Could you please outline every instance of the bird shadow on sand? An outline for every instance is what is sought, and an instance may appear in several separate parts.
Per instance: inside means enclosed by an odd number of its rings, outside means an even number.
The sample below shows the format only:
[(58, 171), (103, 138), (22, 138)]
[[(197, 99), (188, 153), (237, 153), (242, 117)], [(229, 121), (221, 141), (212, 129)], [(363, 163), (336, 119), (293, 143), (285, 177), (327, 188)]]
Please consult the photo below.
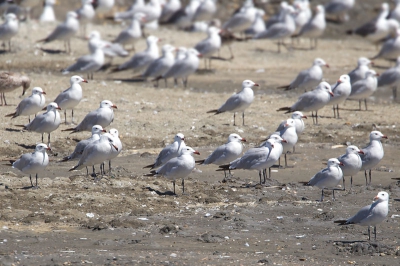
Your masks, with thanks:
[(135, 83), (144, 82), (144, 79), (140, 78), (131, 78), (129, 79), (113, 79), (113, 81), (118, 81), (130, 83)]
[(361, 243), (367, 243), (370, 241), (364, 240), (339, 240), (335, 241), (332, 242), (336, 243), (348, 244)]
[(161, 192), (157, 190), (150, 187), (148, 187), (144, 188), (152, 192), (154, 191), (157, 195), (162, 196), (177, 196), (176, 194), (171, 191), (169, 191)]
[(41, 52), (42, 51), (49, 54), (59, 54), (66, 53), (66, 51), (58, 49), (51, 49), (41, 48)]
[(17, 143), (14, 143), (17, 145), (25, 149), (35, 149), (36, 147), (36, 145), (29, 145)]
[(6, 128), (6, 131), (13, 132), (21, 132), (21, 129), (10, 128)]

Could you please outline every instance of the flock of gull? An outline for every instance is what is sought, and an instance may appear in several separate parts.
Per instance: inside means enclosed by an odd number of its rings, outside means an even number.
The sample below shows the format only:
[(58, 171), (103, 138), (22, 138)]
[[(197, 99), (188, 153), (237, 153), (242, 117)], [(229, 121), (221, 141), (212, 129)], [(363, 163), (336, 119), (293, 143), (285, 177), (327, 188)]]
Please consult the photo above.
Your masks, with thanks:
[[(112, 66), (111, 73), (129, 70), (135, 73), (136, 80), (153, 80), (155, 86), (159, 86), (159, 80), (164, 79), (166, 87), (168, 79), (173, 78), (176, 86), (180, 80), (187, 87), (189, 76), (195, 73), (199, 67), (199, 58), (205, 58), (205, 68), (211, 68), (211, 60), (230, 60), (234, 59), (231, 44), (236, 41), (257, 41), (261, 39), (277, 40), (278, 53), (282, 51), (282, 46), (290, 50), (297, 38), (310, 38), (310, 49), (317, 49), (318, 40), (324, 33), (328, 22), (341, 23), (350, 20), (349, 11), (356, 5), (355, 0), (332, 0), (326, 5), (316, 5), (314, 15), (308, 0), (295, 0), (292, 4), (282, 1), (276, 14), (264, 21), (266, 12), (255, 5), (252, 0), (247, 0), (223, 23), (215, 17), (219, 7), (217, 0), (190, 0), (186, 7), (178, 0), (151, 0), (146, 3), (142, 0), (136, 0), (127, 11), (112, 13), (115, 0), (82, 0), (82, 6), (77, 10), (67, 12), (65, 21), (56, 26), (49, 35), (38, 40), (42, 45), (42, 50), (47, 51), (46, 44), (55, 41), (63, 41), (66, 53), (72, 52), (71, 39), (80, 33), (85, 37), (87, 26), (96, 16), (102, 16), (105, 20), (126, 21), (128, 26), (119, 33), (115, 39), (108, 41), (102, 39), (99, 31), (93, 31), (88, 34), (88, 54), (77, 59), (75, 63), (62, 69), (62, 74), (87, 74), (88, 79), (106, 66), (105, 58), (128, 57), (130, 53), (125, 47), (135, 48), (135, 44), (145, 38), (147, 47), (144, 51), (136, 51), (130, 59), (120, 65)], [(305, 128), (303, 112), (311, 112), (314, 123), (318, 123), (318, 110), (328, 105), (333, 106), (334, 117), (339, 118), (339, 105), (349, 99), (358, 100), (360, 109), (363, 100), (367, 110), (367, 99), (380, 87), (392, 87), (394, 99), (400, 81), (400, 1), (396, 1), (396, 7), (391, 11), (388, 3), (382, 3), (379, 15), (365, 24), (347, 32), (359, 35), (377, 46), (381, 45), (380, 51), (370, 59), (379, 58), (396, 62), (396, 66), (386, 70), (379, 76), (370, 66), (373, 62), (365, 57), (359, 58), (357, 67), (349, 73), (343, 73), (334, 85), (323, 81), (323, 67), (330, 67), (322, 58), (316, 58), (310, 68), (300, 71), (290, 84), (279, 87), (286, 90), (306, 90), (293, 105), (277, 109), (293, 115), (284, 122), (259, 146), (243, 152), (244, 138), (234, 133), (229, 135), (228, 142), (216, 148), (206, 159), (195, 161), (193, 154), (201, 154), (185, 144), (184, 134), (179, 133), (175, 136), (174, 141), (160, 152), (154, 163), (146, 167), (151, 171), (148, 175), (163, 176), (173, 181), (175, 195), (175, 180), (182, 179), (182, 189), (184, 194), (184, 180), (195, 168), (197, 163), (202, 165), (215, 164), (225, 173), (225, 178), (230, 178), (232, 169), (256, 170), (259, 174), (260, 184), (265, 184), (267, 179), (271, 179), (271, 170), (283, 155), (287, 166), (287, 156), (293, 150)], [(67, 110), (71, 110), (71, 122), (74, 122), (74, 110), (82, 99), (82, 84), (89, 82), (80, 76), (75, 75), (70, 78), (70, 87), (61, 93), (50, 103), (46, 105), (45, 93), (41, 87), (33, 87), (32, 95), (20, 101), (14, 113), (5, 115), (12, 118), (28, 115), (29, 123), (21, 126), (23, 130), (35, 132), (48, 135), (47, 145), (43, 143), (37, 144), (34, 152), (25, 154), (12, 163), (12, 167), (28, 174), (33, 188), (38, 187), (38, 174), (44, 171), (50, 161), (46, 151), (51, 150), (51, 133), (57, 130), (62, 120), (58, 110), (64, 110), (64, 120), (67, 124)], [(100, 165), (100, 176), (106, 174), (104, 162), (109, 161), (109, 168), (111, 172), (111, 160), (118, 156), (123, 147), (117, 129), (104, 130), (114, 121), (114, 109), (118, 108), (110, 101), (102, 100), (98, 109), (89, 112), (79, 124), (63, 131), (77, 132), (90, 131), (92, 136), (79, 142), (71, 154), (63, 158), (60, 162), (79, 161), (70, 171), (91, 167), (96, 178), (95, 165)], [(371, 172), (385, 156), (381, 140), (388, 137), (377, 130), (369, 134), (370, 143), (363, 148), (348, 146), (345, 154), (328, 160), (326, 168), (316, 173), (306, 185), (318, 187), (322, 192), (320, 201), (324, 200), (324, 189), (332, 190), (335, 199), (335, 190), (345, 190), (345, 177), (350, 177), (353, 186), (353, 176), (364, 170), (366, 186), (371, 184)], [(0, 40), (12, 50), (12, 38), (18, 34), (20, 18), (29, 19), (29, 11), (35, 0), (0, 1), (0, 6), (5, 13), (5, 21), (0, 27)], [(207, 37), (191, 48), (163, 45), (161, 56), (158, 48), (159, 37), (144, 34), (148, 31), (156, 32), (157, 28), (168, 24), (180, 30), (207, 32)], [(389, 196), (387, 192), (379, 192), (373, 204), (363, 208), (354, 216), (344, 221), (335, 221), (341, 224), (359, 224), (374, 227), (376, 236), (376, 226), (387, 217)], [(245, 125), (245, 111), (255, 99), (252, 87), (260, 85), (250, 80), (243, 80), (242, 90), (228, 98), (219, 108), (208, 112), (216, 115), (227, 112), (233, 113), (236, 126), (236, 113), (242, 113), (242, 124)], [(22, 86), (24, 94), (31, 84), (29, 77), (18, 73), (2, 72), (0, 76), (1, 103), (7, 105), (4, 94)], [(53, 8), (55, 0), (46, 0), (40, 19), (41, 23), (56, 21)], [(219, 52), (223, 45), (227, 45), (232, 53), (230, 58), (220, 57)], [(293, 39), (290, 45), (284, 42), (289, 38)], [(36, 176), (36, 186), (32, 180), (32, 175)], [(337, 187), (343, 181), (343, 187)], [(42, 110), (46, 112), (35, 115)]]

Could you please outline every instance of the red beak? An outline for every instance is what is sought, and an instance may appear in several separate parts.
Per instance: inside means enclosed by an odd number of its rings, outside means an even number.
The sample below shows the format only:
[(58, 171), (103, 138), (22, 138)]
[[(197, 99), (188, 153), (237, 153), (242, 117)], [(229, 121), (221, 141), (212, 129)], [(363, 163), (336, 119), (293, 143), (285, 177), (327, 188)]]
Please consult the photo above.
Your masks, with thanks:
[(101, 132), (107, 132), (104, 128)]
[(329, 68), (329, 64), (325, 64), (326, 67)]
[(308, 117), (304, 115), (304, 116), (301, 117), (307, 119), (307, 118)]
[(244, 138), (241, 139), (242, 142), (246, 142), (246, 139)]
[(195, 150), (194, 154), (200, 155), (200, 152), (196, 151)]
[(49, 147), (45, 150), (47, 150), (51, 151), (51, 147)]
[(117, 109), (118, 109), (116, 105), (112, 105), (111, 107)]
[(385, 135), (383, 136), (381, 137), (387, 139), (389, 138)]
[(366, 154), (361, 150), (357, 153), (362, 154)]
[(281, 142), (287, 143), (287, 140), (283, 139)]
[(85, 79), (81, 82), (87, 83), (89, 82)]
[(332, 96), (330, 97), (334, 97), (334, 94), (331, 92), (328, 93)]
[(46, 94), (46, 92), (42, 92), (42, 94)]
[(260, 86), (260, 85), (256, 83), (252, 86)]
[(345, 165), (341, 162), (338, 164), (343, 166)]
[(61, 110), (63, 110), (59, 107), (58, 107), (55, 109)]

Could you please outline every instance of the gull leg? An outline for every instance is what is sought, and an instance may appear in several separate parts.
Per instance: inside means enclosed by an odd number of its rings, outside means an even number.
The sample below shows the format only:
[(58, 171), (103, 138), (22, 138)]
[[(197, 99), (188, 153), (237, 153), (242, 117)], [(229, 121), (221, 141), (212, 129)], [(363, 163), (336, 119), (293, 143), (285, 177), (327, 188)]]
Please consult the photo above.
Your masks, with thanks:
[(374, 226), (374, 239), (376, 242), (376, 226)]
[(333, 109), (334, 117), (335, 119), (336, 117), (335, 105), (333, 105)]
[(42, 144), (43, 142), (43, 132), (42, 134)]
[(368, 186), (367, 172), (367, 170), (365, 170), (365, 174), (366, 186)]
[(31, 176), (30, 174), (29, 176), (32, 188), (34, 187)]
[(185, 194), (184, 181), (184, 179), (182, 179), (182, 192), (183, 190), (182, 194)]
[(368, 239), (370, 242), (370, 226), (368, 224)]
[(176, 195), (175, 190), (175, 180), (173, 180), (173, 185), (174, 195)]
[(66, 109), (64, 110), (65, 120), (65, 124), (67, 124), (67, 120), (66, 115), (67, 117)]
[(293, 153), (295, 153), (295, 144), (293, 147)]
[(371, 175), (372, 169), (370, 169), (369, 172), (369, 181), (368, 185), (370, 185), (371, 184), (372, 174)]
[(263, 169), (262, 173), (263, 171), (263, 182), (265, 185), (266, 181), (266, 169)]
[(36, 188), (38, 188), (38, 174), (36, 172)]
[(361, 100), (359, 100), (359, 109), (361, 112)]
[(89, 171), (87, 166), (86, 165), (87, 175), (85, 176), (89, 176)]
[(261, 172), (263, 171), (259, 171), (259, 174), (260, 184), (262, 184), (262, 179), (261, 174), (262, 176)]
[(51, 144), (50, 142), (50, 139), (51, 133), (48, 133), (48, 144), (49, 148)]
[(269, 169), (269, 179), (272, 179), (271, 172), (271, 166)]
[(351, 185), (350, 190), (352, 190), (353, 178), (351, 175)]
[(321, 194), (321, 198), (320, 202), (323, 202), (324, 194), (324, 189), (323, 188)]
[(234, 113), (234, 124), (232, 125), (236, 126), (235, 121), (236, 113)]
[(242, 121), (243, 121), (242, 125), (245, 126), (244, 118), (245, 114), (244, 116), (244, 110), (242, 113)]
[(71, 123), (73, 124), (74, 122), (73, 118), (74, 112), (73, 108), (71, 111), (72, 121)]
[(332, 200), (335, 201), (335, 196), (334, 192), (335, 190), (333, 188), (332, 193), (333, 193), (332, 196)]
[(339, 105), (336, 106), (337, 118), (340, 118), (339, 111)]
[(111, 173), (112, 168), (111, 165), (111, 160), (109, 160), (109, 172)]
[(287, 153), (284, 154), (285, 162), (285, 168), (288, 167), (287, 162)]
[(5, 93), (3, 93), (4, 103), (5, 106), (7, 106), (6, 98), (5, 97)]
[(164, 80), (166, 89), (168, 87), (167, 80), (165, 77)]
[(318, 115), (316, 110), (315, 114), (316, 118), (316, 124), (318, 124)]
[(365, 109), (367, 112), (367, 99), (364, 99)]

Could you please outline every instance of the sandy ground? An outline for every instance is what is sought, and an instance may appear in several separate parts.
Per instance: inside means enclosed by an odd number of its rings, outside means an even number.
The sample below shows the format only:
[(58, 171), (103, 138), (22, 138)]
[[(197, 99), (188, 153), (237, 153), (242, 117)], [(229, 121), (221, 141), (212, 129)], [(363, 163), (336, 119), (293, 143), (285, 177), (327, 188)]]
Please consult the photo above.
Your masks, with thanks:
[[(277, 54), (275, 44), (268, 41), (248, 42), (234, 44), (235, 59), (231, 62), (214, 61), (212, 71), (201, 71), (189, 78), (189, 88), (176, 87), (154, 88), (151, 83), (126, 82), (136, 75), (130, 71), (114, 74), (103, 72), (95, 73), (95, 79), (84, 85), (84, 99), (75, 111), (76, 121), (80, 121), (86, 113), (97, 108), (101, 100), (108, 99), (118, 106), (112, 127), (119, 129), (124, 148), (120, 156), (113, 162), (113, 172), (98, 182), (86, 177), (84, 171), (67, 172), (75, 163), (56, 163), (60, 159), (71, 152), (77, 141), (89, 137), (89, 132), (71, 135), (60, 131), (72, 125), (63, 125), (51, 135), (53, 150), (48, 168), (40, 177), (38, 190), (28, 189), (29, 178), (5, 165), (11, 159), (31, 151), (40, 140), (40, 134), (20, 131), (15, 125), (27, 123), (25, 116), (13, 119), (0, 116), (0, 145), (2, 164), (0, 168), (0, 265), (67, 265), (71, 264), (144, 265), (253, 265), (258, 264), (279, 265), (342, 265), (346, 264), (395, 265), (400, 257), (399, 228), (400, 204), (391, 200), (389, 217), (378, 227), (377, 241), (367, 242), (367, 228), (356, 226), (334, 226), (333, 220), (349, 217), (363, 206), (369, 204), (380, 190), (388, 191), (391, 198), (400, 198), (399, 186), (393, 178), (399, 177), (399, 106), (390, 98), (391, 91), (381, 89), (368, 100), (369, 111), (356, 111), (359, 102), (350, 101), (345, 104), (341, 119), (333, 119), (330, 106), (320, 111), (319, 125), (312, 125), (311, 119), (306, 120), (307, 128), (300, 138), (295, 154), (289, 155), (290, 168), (275, 170), (268, 186), (257, 186), (258, 172), (236, 170), (231, 181), (223, 182), (223, 174), (214, 166), (201, 167), (184, 182), (187, 194), (181, 195), (181, 186), (177, 186), (178, 196), (171, 196), (172, 183), (167, 179), (143, 176), (148, 172), (142, 167), (153, 162), (158, 152), (180, 131), (185, 135), (186, 143), (202, 152), (196, 159), (205, 158), (215, 147), (225, 142), (228, 135), (234, 131), (247, 139), (246, 148), (254, 146), (274, 131), (280, 121), (290, 116), (275, 111), (280, 107), (292, 105), (302, 91), (286, 92), (275, 88), (291, 81), (298, 71), (310, 66), (314, 58), (321, 57), (332, 67), (324, 70), (326, 80), (332, 83), (342, 74), (353, 69), (359, 56), (374, 56), (375, 48), (357, 37), (322, 39), (317, 50), (308, 51), (308, 40), (301, 40), (296, 49)], [(62, 76), (59, 71), (87, 52), (86, 41), (74, 39), (72, 54), (43, 52), (34, 41), (47, 35), (53, 26), (42, 26), (32, 22), (21, 26), (21, 32), (14, 41), (14, 52), (1, 54), (2, 70), (25, 71), (32, 79), (32, 86), (40, 86), (47, 92), (46, 101), (50, 102), (62, 90), (68, 88), (69, 76)], [(309, 180), (329, 158), (344, 154), (346, 143), (365, 147), (373, 124), (390, 139), (384, 141), (385, 157), (373, 172), (372, 185), (366, 188), (363, 173), (356, 175), (353, 193), (339, 191), (332, 202), (330, 193), (326, 193), (326, 201), (319, 204), (320, 190), (303, 186), (297, 182)], [(243, 79), (250, 79), (260, 84), (255, 90), (256, 98), (246, 113), (246, 126), (233, 126), (233, 114), (208, 115), (207, 111), (218, 107), (233, 93), (239, 91)], [(176, 32), (167, 27), (153, 33), (174, 46), (193, 46), (205, 34)], [(20, 90), (7, 94), (8, 106), (1, 107), (2, 114), (10, 114), (21, 99)], [(101, 30), (104, 39), (110, 39), (118, 33), (121, 25), (92, 25), (92, 29)], [(63, 50), (62, 42), (44, 45), (44, 49)], [(142, 51), (145, 42), (140, 40), (136, 48)], [(376, 61), (378, 66), (391, 66), (385, 61)], [(229, 56), (228, 49), (222, 48), (221, 56)], [(127, 59), (117, 59), (112, 63), (121, 63)]]

